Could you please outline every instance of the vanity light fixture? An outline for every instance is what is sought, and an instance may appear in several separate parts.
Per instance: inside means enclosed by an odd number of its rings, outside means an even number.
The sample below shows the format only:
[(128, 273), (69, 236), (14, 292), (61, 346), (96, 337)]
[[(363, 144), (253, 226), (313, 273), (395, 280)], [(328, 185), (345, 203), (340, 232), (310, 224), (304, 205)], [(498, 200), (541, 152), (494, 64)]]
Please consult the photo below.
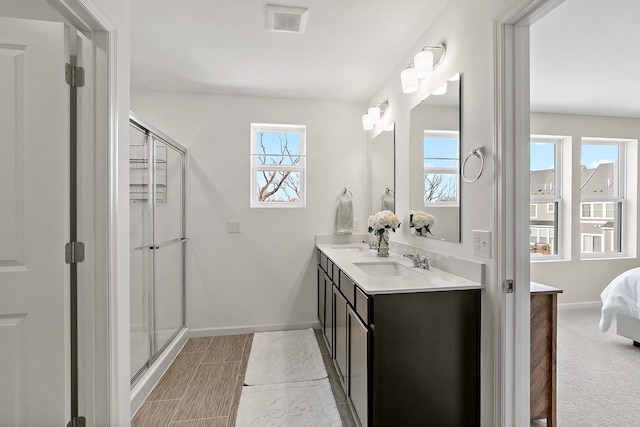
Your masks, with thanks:
[(373, 128), (373, 123), (372, 123), (368, 114), (364, 114), (362, 117), (362, 124), (363, 130), (372, 130)]
[(418, 88), (418, 80), (416, 70), (411, 63), (406, 69), (402, 71), (400, 75), (401, 81), (402, 91), (406, 94), (416, 92)]
[(375, 124), (377, 124), (380, 120), (386, 113), (389, 105), (387, 101), (374, 105), (368, 108), (368, 112), (362, 116), (362, 122), (364, 130), (371, 130)]
[(447, 82), (444, 83), (444, 84), (436, 89), (431, 93), (434, 95), (442, 95), (446, 93), (447, 91)]
[(421, 51), (415, 54), (413, 58), (413, 62), (404, 70), (400, 74), (402, 89), (403, 93), (412, 93), (418, 90), (418, 81), (429, 77), (433, 72), (442, 62), (445, 56), (446, 47), (443, 43), (437, 46), (424, 46)]

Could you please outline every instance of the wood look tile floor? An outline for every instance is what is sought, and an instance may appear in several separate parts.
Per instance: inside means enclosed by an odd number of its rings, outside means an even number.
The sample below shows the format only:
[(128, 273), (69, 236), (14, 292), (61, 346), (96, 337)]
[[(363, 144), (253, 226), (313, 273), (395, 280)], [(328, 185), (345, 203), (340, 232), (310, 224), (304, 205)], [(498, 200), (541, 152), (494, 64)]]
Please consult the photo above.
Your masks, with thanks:
[[(186, 344), (132, 420), (132, 427), (234, 427), (247, 364), (253, 338), (253, 334), (197, 338), (190, 338)], [(349, 410), (346, 397), (339, 383), (338, 376), (325, 344), (317, 329), (316, 336), (325, 364), (341, 418), (345, 427), (356, 426)]]

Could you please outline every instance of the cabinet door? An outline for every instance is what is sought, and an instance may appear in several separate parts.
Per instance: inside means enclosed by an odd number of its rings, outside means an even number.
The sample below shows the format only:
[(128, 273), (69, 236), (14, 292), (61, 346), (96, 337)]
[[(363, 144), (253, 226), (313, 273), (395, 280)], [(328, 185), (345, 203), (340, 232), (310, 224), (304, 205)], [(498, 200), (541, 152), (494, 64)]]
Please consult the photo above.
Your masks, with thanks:
[(325, 279), (324, 272), (319, 264), (317, 270), (317, 299), (318, 297), (317, 314), (324, 334), (325, 320), (325, 306), (326, 302), (325, 295)]
[(349, 334), (349, 346), (348, 395), (354, 408), (363, 427), (367, 427), (369, 424), (368, 408), (369, 410), (369, 383), (368, 370), (369, 362), (368, 358), (369, 340), (369, 330), (360, 320), (351, 307), (347, 307)]
[(346, 379), (348, 362), (347, 355), (348, 344), (347, 339), (348, 329), (347, 306), (347, 301), (335, 285), (333, 287), (335, 306), (335, 343), (334, 347), (335, 358), (339, 377), (344, 388), (347, 389)]
[(334, 354), (333, 344), (334, 342), (334, 316), (333, 309), (334, 305), (333, 300), (333, 293), (332, 289), (333, 285), (328, 275), (324, 274), (325, 288), (325, 327), (324, 331), (329, 353), (333, 358)]

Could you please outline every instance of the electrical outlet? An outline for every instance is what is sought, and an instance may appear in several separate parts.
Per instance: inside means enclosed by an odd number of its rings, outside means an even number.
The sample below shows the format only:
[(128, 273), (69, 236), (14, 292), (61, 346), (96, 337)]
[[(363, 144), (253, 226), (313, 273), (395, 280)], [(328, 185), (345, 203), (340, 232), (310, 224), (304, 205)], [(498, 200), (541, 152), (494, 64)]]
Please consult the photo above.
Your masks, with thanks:
[(358, 219), (354, 219), (353, 223), (354, 231), (360, 231), (360, 220)]
[(473, 230), (473, 254), (482, 257), (491, 258), (491, 231)]
[(228, 233), (241, 233), (241, 222), (239, 221), (228, 221)]

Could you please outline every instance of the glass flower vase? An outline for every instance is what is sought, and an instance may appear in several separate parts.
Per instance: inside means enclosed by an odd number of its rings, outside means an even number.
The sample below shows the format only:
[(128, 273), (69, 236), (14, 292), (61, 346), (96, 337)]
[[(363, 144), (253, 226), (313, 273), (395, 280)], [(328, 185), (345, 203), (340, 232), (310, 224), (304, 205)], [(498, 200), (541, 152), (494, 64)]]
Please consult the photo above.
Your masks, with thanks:
[(382, 233), (377, 237), (379, 238), (378, 243), (377, 256), (384, 257), (388, 257), (389, 255), (389, 233), (387, 229), (384, 229), (383, 233)]

